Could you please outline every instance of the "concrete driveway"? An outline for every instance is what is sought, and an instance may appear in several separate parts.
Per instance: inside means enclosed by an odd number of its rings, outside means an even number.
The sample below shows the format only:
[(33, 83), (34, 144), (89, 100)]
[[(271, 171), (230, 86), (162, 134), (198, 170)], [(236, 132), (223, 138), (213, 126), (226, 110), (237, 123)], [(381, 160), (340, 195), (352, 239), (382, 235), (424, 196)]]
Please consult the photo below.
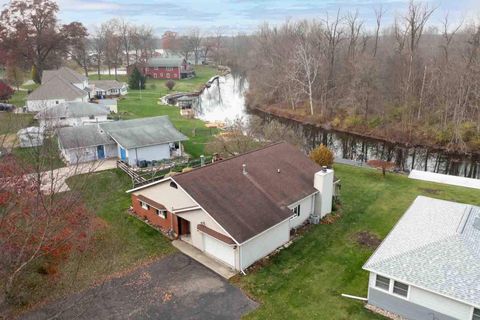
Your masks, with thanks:
[(46, 306), (22, 317), (22, 319), (145, 319), (160, 319), (164, 320), (173, 319), (238, 319), (244, 314), (256, 308), (258, 304), (244, 295), (241, 290), (233, 286), (221, 277), (192, 259), (181, 253), (177, 253), (162, 259), (158, 260), (127, 275), (113, 279), (101, 285), (71, 296), (61, 301)]

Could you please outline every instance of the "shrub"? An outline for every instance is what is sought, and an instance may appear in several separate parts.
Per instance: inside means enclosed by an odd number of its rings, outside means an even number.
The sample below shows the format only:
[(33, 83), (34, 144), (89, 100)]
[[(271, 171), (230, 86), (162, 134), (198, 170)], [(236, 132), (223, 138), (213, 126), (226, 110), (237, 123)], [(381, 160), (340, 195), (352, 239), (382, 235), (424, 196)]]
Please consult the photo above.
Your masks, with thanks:
[(170, 91), (174, 88), (176, 84), (175, 81), (171, 80), (167, 80), (169, 81), (166, 81), (165, 85)]
[(333, 163), (334, 157), (333, 153), (329, 148), (322, 144), (321, 144), (310, 152), (309, 157), (319, 165), (322, 166), (331, 166)]

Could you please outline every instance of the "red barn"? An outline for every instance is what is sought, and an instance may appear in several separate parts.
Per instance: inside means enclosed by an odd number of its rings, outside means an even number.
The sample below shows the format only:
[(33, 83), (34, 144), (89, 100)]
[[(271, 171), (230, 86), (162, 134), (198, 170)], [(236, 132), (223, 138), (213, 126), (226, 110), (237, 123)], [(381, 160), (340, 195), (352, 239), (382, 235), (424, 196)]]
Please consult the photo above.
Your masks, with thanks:
[(179, 58), (163, 58), (155, 57), (149, 59), (146, 64), (141, 70), (145, 76), (150, 77), (156, 79), (182, 79), (191, 77), (195, 76), (195, 72), (189, 63), (185, 59)]

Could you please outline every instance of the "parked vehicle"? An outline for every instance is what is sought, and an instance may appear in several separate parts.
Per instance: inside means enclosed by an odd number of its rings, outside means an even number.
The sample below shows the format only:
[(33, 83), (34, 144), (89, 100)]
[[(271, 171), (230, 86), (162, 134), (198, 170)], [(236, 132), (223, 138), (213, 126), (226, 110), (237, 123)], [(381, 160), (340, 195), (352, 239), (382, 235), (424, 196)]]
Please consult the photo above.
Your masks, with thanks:
[(15, 106), (11, 104), (4, 103), (0, 103), (0, 111), (8, 112), (12, 112), (14, 110)]

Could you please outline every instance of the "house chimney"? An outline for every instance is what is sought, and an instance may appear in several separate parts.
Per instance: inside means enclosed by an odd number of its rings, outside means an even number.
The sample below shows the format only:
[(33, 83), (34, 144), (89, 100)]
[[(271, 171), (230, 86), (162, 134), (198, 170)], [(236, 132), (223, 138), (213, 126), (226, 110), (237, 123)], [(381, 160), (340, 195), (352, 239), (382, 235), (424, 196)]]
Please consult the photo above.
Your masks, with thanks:
[(201, 167), (205, 166), (205, 157), (204, 155), (200, 155), (200, 163)]
[(315, 173), (314, 178), (314, 188), (320, 192), (315, 196), (315, 205), (314, 212), (321, 217), (323, 217), (332, 211), (332, 206), (334, 186), (334, 170), (323, 167), (321, 171)]
[(247, 174), (246, 165), (247, 164), (243, 164), (242, 167), (244, 176), (245, 175)]

